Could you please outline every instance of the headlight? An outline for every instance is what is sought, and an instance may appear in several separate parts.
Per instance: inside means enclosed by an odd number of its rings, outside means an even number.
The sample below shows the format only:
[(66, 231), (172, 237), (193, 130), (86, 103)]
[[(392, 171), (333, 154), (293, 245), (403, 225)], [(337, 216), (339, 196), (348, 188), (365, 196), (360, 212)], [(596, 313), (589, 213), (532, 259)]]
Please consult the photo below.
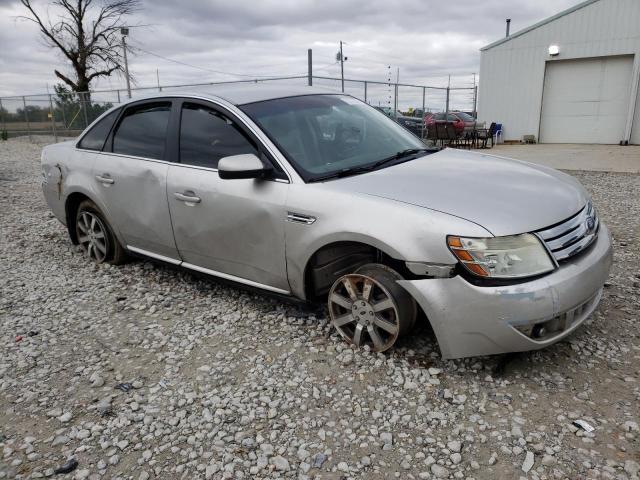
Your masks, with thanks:
[(449, 248), (467, 270), (479, 277), (496, 278), (516, 278), (534, 276), (554, 270), (555, 266), (547, 251), (538, 238), (531, 233), (511, 236), (482, 238), (467, 238), (455, 236), (448, 236), (447, 241)]

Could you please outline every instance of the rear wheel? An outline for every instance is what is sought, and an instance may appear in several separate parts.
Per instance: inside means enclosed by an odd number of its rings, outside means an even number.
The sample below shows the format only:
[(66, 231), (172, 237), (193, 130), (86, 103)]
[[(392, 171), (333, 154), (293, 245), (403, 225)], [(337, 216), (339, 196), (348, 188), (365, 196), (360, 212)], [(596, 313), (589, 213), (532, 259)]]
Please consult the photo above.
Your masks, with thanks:
[(331, 320), (339, 334), (349, 343), (359, 347), (367, 345), (375, 352), (382, 352), (391, 348), (400, 337), (409, 332), (415, 323), (416, 313), (416, 305), (413, 299), (396, 281), (403, 278), (396, 272), (382, 264), (368, 264), (361, 267), (353, 273), (345, 275), (336, 280), (329, 292), (328, 303)]
[(102, 213), (92, 201), (88, 200), (84, 200), (79, 205), (76, 216), (76, 233), (78, 241), (84, 252), (91, 260), (97, 263), (103, 263), (120, 264), (125, 262), (127, 257), (126, 252), (115, 236), (110, 226)]

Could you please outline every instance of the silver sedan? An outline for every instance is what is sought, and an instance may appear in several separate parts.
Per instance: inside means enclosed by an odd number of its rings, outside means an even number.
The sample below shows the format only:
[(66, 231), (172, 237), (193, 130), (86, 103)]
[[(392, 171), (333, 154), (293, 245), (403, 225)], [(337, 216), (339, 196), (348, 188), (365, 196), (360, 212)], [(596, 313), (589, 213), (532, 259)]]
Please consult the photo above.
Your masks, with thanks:
[(118, 105), (98, 118), (77, 140), (48, 146), (42, 152), (43, 191), (50, 208), (92, 261), (120, 264), (130, 255), (140, 255), (282, 295), (313, 302), (327, 302), (332, 323), (347, 342), (382, 352), (411, 330), (417, 319), (430, 322), (445, 359), (543, 348), (567, 336), (597, 308), (612, 260), (611, 238), (584, 188), (572, 177), (552, 169), (491, 155), (447, 149), (435, 152), (387, 116), (355, 98), (307, 87), (235, 86), (208, 92), (163, 94)]

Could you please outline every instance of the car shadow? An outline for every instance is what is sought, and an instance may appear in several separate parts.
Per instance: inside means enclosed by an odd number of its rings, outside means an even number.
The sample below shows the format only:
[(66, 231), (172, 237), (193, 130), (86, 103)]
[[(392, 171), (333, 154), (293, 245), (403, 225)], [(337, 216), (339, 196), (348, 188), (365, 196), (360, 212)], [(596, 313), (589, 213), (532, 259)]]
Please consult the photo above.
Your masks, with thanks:
[[(571, 352), (565, 341), (550, 346), (541, 351), (517, 352), (513, 353), (448, 360), (442, 358), (434, 331), (424, 314), (420, 312), (415, 325), (410, 333), (397, 341), (394, 347), (383, 354), (407, 363), (410, 367), (425, 369), (433, 367), (441, 369), (443, 375), (454, 372), (458, 375), (477, 375), (479, 371), (498, 379), (503, 378), (508, 379), (520, 375), (527, 375), (539, 370), (541, 358), (556, 365), (563, 362), (561, 357), (567, 357)], [(133, 257), (141, 263), (148, 262), (156, 268), (192, 279), (196, 289), (201, 288), (207, 289), (204, 285), (213, 285), (218, 284), (232, 287), (240, 293), (245, 292), (264, 300), (265, 305), (256, 305), (260, 310), (271, 305), (283, 308), (288, 316), (300, 317), (313, 316), (320, 322), (326, 322), (327, 326), (323, 335), (327, 344), (332, 335), (338, 335), (329, 324), (327, 306), (323, 304), (305, 302), (292, 297), (277, 294), (228, 280), (222, 279), (168, 264), (154, 259), (139, 257)], [(197, 282), (204, 279), (204, 284)]]

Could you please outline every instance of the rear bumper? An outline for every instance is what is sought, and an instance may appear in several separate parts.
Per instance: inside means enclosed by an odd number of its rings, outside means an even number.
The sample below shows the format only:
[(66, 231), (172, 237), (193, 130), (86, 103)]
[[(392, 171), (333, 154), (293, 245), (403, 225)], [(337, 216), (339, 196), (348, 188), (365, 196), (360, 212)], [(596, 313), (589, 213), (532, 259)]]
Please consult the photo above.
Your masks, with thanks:
[[(540, 349), (555, 343), (568, 335), (580, 325), (597, 308), (613, 259), (613, 253), (610, 233), (605, 224), (601, 224), (598, 238), (590, 248), (575, 260), (564, 262), (558, 270), (540, 279), (516, 285), (493, 287), (476, 287), (460, 276), (444, 279), (405, 280), (399, 282), (420, 304), (432, 325), (444, 358), (456, 358)], [(548, 333), (538, 338), (531, 338), (526, 332), (531, 326), (543, 324)]]

